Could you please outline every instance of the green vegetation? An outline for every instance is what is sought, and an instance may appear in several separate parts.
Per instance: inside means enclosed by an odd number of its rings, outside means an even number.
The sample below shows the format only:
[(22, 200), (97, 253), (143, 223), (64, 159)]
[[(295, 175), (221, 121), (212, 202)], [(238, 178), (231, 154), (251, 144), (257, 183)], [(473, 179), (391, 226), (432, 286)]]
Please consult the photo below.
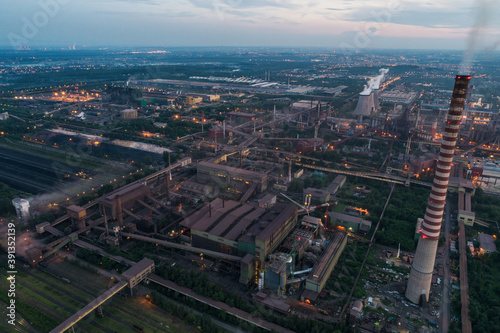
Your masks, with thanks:
[(6, 184), (0, 182), (0, 216), (6, 215), (9, 214), (14, 214), (15, 210), (12, 204), (12, 199), (14, 199), (14, 191), (9, 188)]
[(500, 220), (500, 207), (498, 198), (484, 194), (484, 192), (481, 188), (477, 188), (475, 194), (472, 198), (472, 212), (473, 210), (478, 218), (479, 218), (497, 221)]
[(401, 248), (408, 251), (412, 251), (415, 247), (414, 236), (417, 219), (424, 216), (430, 189), (418, 187), (407, 187), (397, 186), (393, 194), (390, 202), (386, 209), (384, 217), (381, 222), (380, 228), (376, 236), (377, 241), (385, 245), (396, 247), (401, 243)]
[[(49, 332), (53, 329), (58, 325), (58, 321), (45, 313), (41, 311), (34, 306), (18, 298), (16, 300), (16, 310), (28, 321), (38, 330), (42, 332)], [(5, 291), (0, 294), (0, 300), (8, 304), (10, 301)]]
[[(468, 274), (470, 305), (470, 314), (473, 331), (476, 332), (487, 333), (500, 332), (500, 318), (498, 314), (500, 311), (500, 254), (497, 252), (490, 255), (486, 255), (479, 259), (468, 257)], [(497, 247), (500, 247), (500, 242), (497, 240)]]
[(105, 256), (103, 256), (97, 251), (81, 248), (77, 250), (76, 255), (79, 258), (87, 261), (92, 264), (96, 266), (101, 267), (107, 270), (116, 269), (120, 273), (124, 271), (128, 266), (122, 263), (119, 263)]
[(168, 313), (173, 315), (178, 318), (182, 319), (186, 324), (192, 325), (199, 328), (202, 332), (215, 333), (222, 333), (227, 331), (219, 327), (213, 323), (208, 315), (199, 315), (187, 310), (184, 306), (177, 305), (163, 296), (157, 292), (153, 292), (151, 298), (151, 302), (156, 305), (160, 308)]

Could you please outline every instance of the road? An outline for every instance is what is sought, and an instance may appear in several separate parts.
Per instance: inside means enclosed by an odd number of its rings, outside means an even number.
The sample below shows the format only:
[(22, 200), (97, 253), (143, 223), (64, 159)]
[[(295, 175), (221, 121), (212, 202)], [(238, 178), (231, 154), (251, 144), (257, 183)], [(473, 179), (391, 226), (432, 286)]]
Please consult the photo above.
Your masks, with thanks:
[(443, 278), (443, 288), (441, 300), (440, 319), (441, 333), (447, 333), (449, 329), (450, 319), (450, 280), (451, 274), (449, 262), (450, 262), (450, 217), (451, 219), (450, 210), (450, 205), (449, 200), (445, 207), (446, 212), (446, 216), (444, 218), (444, 229), (445, 245), (443, 260), (442, 259), (444, 273)]

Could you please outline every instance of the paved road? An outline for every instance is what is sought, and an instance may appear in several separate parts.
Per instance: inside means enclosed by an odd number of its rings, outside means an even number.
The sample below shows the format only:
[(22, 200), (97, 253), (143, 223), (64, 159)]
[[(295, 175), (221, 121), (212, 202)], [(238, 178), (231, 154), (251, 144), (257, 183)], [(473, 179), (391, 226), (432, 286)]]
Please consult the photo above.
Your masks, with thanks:
[(443, 288), (441, 300), (440, 318), (441, 332), (443, 333), (447, 333), (449, 329), (450, 319), (450, 277), (451, 275), (449, 262), (450, 254), (450, 236), (450, 204), (448, 200), (445, 208), (446, 210), (446, 215), (444, 218), (444, 227), (445, 247), (443, 259), (442, 261), (443, 265), (444, 274), (442, 284), (443, 282)]

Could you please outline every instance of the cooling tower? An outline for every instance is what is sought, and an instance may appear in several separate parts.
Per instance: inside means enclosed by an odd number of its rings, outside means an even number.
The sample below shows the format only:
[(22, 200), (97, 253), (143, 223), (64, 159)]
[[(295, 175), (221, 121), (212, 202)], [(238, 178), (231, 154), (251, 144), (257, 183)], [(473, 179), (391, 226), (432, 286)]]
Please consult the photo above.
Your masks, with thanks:
[(424, 296), (426, 302), (428, 301), (437, 248), (441, 227), (442, 220), (446, 199), (448, 185), (457, 138), (461, 122), (468, 85), (471, 77), (458, 75), (456, 78), (450, 107), (444, 132), (439, 156), (436, 168), (433, 184), (421, 230), (417, 248), (411, 270), (406, 291), (406, 297), (414, 303), (419, 304)]
[(374, 107), (375, 109), (379, 109), (381, 106), (379, 100), (379, 94), (378, 96), (379, 89), (374, 89), (372, 95), (373, 95)]
[(359, 94), (359, 96), (358, 103), (354, 112), (354, 115), (361, 116), (370, 116), (370, 115), (374, 110), (374, 104), (373, 95), (371, 91), (371, 89), (364, 89), (366, 90)]

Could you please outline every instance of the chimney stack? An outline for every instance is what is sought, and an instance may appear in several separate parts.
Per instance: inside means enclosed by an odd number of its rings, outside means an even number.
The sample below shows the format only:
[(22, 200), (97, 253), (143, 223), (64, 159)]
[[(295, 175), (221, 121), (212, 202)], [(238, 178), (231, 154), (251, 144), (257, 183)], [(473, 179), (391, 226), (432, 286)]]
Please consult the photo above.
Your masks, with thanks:
[(120, 228), (123, 228), (124, 224), (123, 219), (123, 215), (121, 199), (119, 195), (116, 195), (116, 211), (117, 217), (119, 224)]
[(424, 296), (426, 302), (428, 301), (436, 255), (441, 226), (446, 199), (448, 184), (459, 130), (461, 122), (468, 85), (471, 77), (467, 75), (457, 75), (450, 107), (443, 136), (439, 157), (436, 168), (435, 175), (421, 231), (406, 290), (406, 297), (414, 303), (420, 304)]

